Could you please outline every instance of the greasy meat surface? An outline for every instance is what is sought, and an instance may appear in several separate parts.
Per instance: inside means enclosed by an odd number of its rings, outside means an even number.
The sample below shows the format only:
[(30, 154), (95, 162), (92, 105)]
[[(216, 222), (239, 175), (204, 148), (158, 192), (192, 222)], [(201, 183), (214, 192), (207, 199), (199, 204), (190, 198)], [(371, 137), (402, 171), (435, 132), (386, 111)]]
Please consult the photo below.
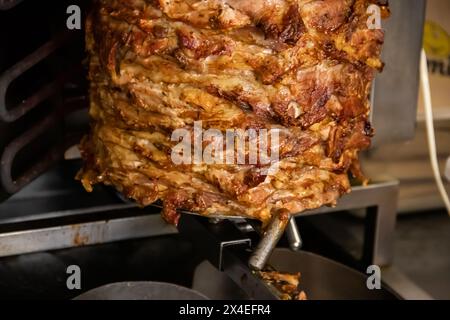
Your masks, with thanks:
[[(90, 59), (90, 113), (92, 120), (92, 132), (80, 143), (85, 164), (78, 177), (89, 192), (96, 183), (111, 185), (143, 206), (162, 200), (164, 204), (164, 217), (168, 222), (177, 223), (180, 209), (193, 211), (205, 215), (237, 215), (251, 217), (267, 222), (277, 211), (296, 213), (326, 205), (334, 205), (339, 197), (350, 190), (348, 171), (359, 177), (358, 152), (368, 147), (373, 131), (368, 120), (370, 87), (376, 71), (381, 70), (383, 65), (379, 58), (384, 36), (383, 30), (367, 28), (367, 7), (374, 1), (360, 0), (97, 0), (87, 23), (87, 46)], [(268, 163), (209, 163), (205, 162), (175, 163), (171, 154), (178, 143), (171, 138), (176, 129), (185, 129), (195, 137), (195, 123), (200, 121), (204, 130), (214, 129), (224, 132), (228, 130), (276, 130), (279, 134), (278, 144), (273, 146), (256, 143), (257, 148), (279, 148), (278, 160)], [(247, 159), (254, 141), (246, 136), (242, 152)]]
[(299, 287), (301, 277), (300, 273), (295, 274), (283, 273), (275, 271), (263, 271), (259, 272), (260, 277), (267, 283), (271, 285), (276, 288), (281, 295), (281, 299), (286, 300), (307, 300), (307, 296), (305, 292), (300, 290)]

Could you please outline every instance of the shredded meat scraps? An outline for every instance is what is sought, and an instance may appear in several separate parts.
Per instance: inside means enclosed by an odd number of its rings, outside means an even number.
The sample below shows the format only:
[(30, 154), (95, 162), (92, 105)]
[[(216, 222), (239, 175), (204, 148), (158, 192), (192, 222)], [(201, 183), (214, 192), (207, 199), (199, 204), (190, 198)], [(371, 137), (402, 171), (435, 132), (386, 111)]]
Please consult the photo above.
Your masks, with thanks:
[(261, 271), (259, 273), (262, 279), (267, 283), (273, 286), (282, 294), (281, 298), (285, 300), (308, 300), (305, 292), (299, 289), (301, 274), (299, 273), (293, 274), (274, 271)]

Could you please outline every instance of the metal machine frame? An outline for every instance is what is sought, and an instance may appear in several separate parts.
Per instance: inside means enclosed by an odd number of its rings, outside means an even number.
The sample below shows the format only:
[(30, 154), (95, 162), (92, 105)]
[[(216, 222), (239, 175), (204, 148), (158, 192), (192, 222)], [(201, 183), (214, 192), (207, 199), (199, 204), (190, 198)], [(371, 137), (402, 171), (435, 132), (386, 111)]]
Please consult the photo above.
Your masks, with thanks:
[[(69, 215), (73, 217), (80, 216), (81, 222), (57, 225), (62, 216), (67, 216), (68, 212), (52, 213), (52, 218), (42, 219), (34, 222), (37, 227), (32, 229), (22, 230), (23, 220), (18, 219), (14, 222), (3, 226), (0, 230), (0, 257), (67, 248), (84, 245), (91, 245), (123, 240), (177, 233), (176, 228), (165, 224), (157, 213), (161, 210), (157, 207), (150, 207), (144, 210), (135, 208), (134, 204), (124, 204), (122, 205), (109, 205), (96, 208), (96, 212), (102, 212), (105, 218), (99, 220), (82, 222), (84, 210), (71, 211)], [(332, 212), (364, 208), (368, 209), (366, 220), (364, 252), (364, 265), (376, 264), (381, 266), (390, 265), (393, 255), (393, 237), (395, 225), (398, 181), (376, 183), (365, 187), (354, 187), (352, 193), (344, 196), (335, 208), (323, 208), (299, 214), (303, 216), (322, 214)], [(121, 213), (126, 213), (127, 217), (122, 217), (110, 219), (107, 213)], [(270, 253), (272, 248), (265, 246)], [(278, 238), (272, 246), (276, 245)], [(293, 230), (288, 228), (289, 233)]]

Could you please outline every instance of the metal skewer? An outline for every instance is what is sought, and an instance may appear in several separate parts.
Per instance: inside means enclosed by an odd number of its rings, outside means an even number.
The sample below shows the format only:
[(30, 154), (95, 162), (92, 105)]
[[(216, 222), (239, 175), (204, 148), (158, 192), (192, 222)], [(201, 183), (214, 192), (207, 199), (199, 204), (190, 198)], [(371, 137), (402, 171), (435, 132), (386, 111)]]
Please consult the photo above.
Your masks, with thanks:
[(296, 251), (300, 250), (301, 249), (303, 245), (303, 241), (300, 234), (295, 218), (296, 217), (291, 217), (291, 218), (288, 225), (286, 230), (286, 234), (291, 250)]

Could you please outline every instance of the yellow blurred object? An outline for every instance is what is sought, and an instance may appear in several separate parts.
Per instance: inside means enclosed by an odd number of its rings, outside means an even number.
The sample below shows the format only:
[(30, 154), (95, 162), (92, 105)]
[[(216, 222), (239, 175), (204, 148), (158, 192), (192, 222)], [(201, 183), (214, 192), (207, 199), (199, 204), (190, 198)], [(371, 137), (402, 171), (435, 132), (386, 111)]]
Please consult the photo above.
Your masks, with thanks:
[[(426, 21), (424, 28), (423, 45), (427, 55), (433, 107), (433, 116), (435, 120), (450, 120), (450, 27), (450, 0), (427, 0)], [(419, 122), (425, 120), (423, 97), (422, 92), (420, 91), (418, 117)]]
[(424, 47), (427, 55), (442, 58), (448, 58), (450, 55), (450, 37), (446, 31), (443, 27), (436, 23), (431, 21), (427, 21), (425, 25), (424, 34)]

